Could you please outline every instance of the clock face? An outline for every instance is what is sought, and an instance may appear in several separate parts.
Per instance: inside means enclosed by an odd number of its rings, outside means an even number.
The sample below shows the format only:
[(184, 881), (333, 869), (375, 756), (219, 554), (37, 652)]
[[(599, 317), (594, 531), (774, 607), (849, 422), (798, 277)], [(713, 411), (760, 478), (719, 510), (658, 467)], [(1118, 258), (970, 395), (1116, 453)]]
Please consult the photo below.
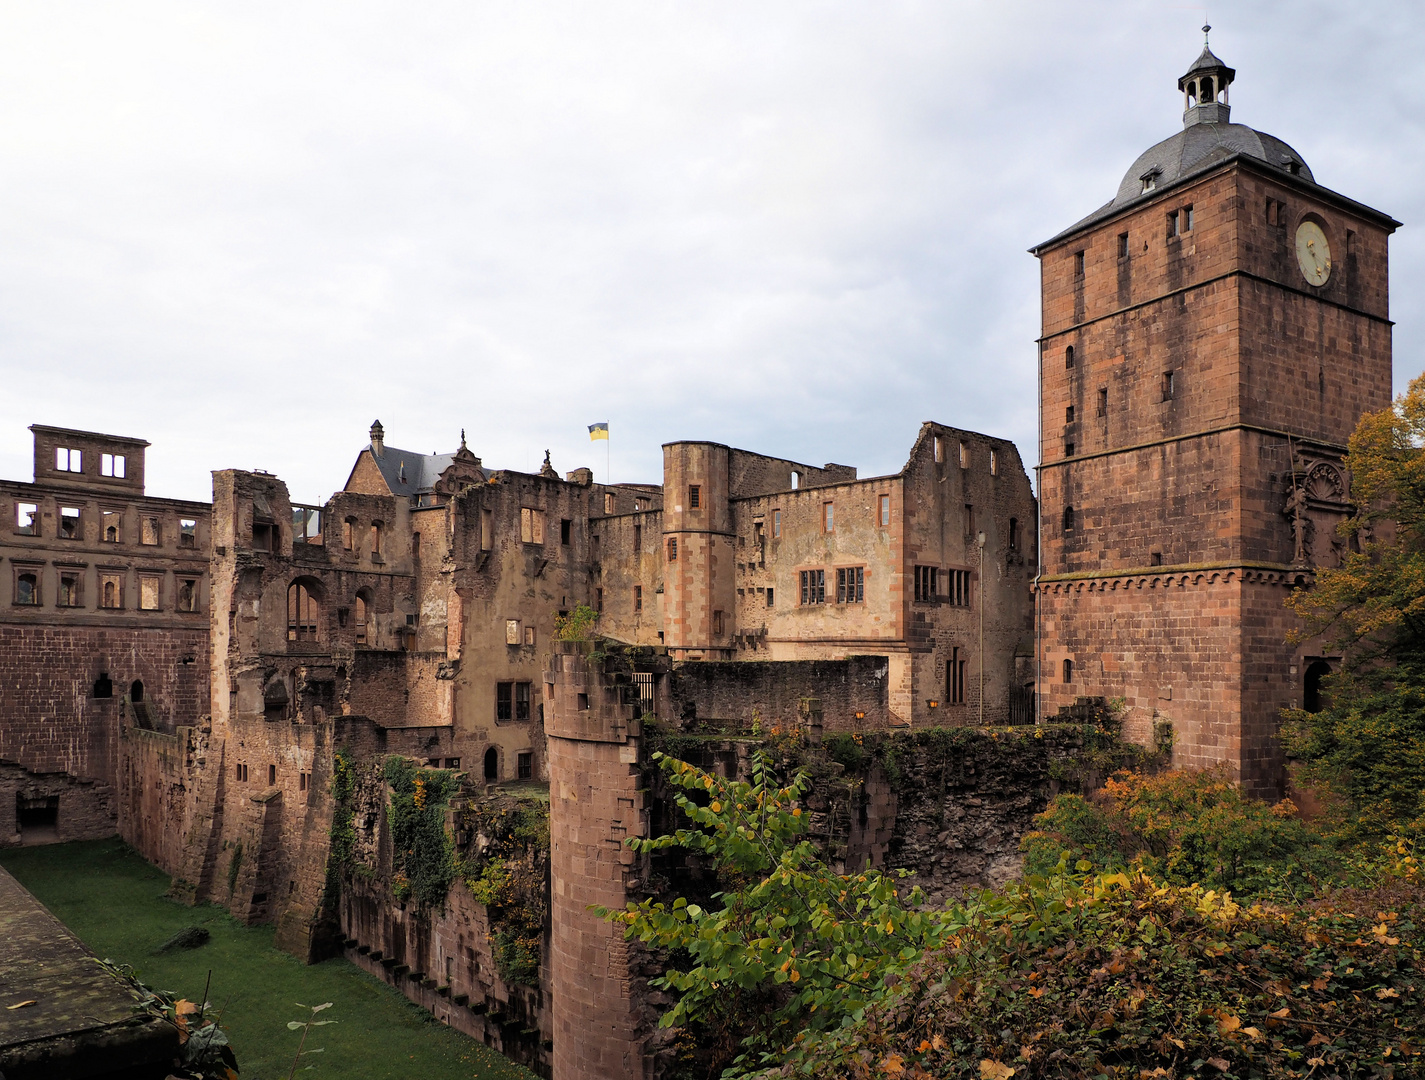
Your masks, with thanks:
[(1306, 280), (1314, 286), (1323, 286), (1330, 277), (1332, 266), (1329, 246), (1325, 234), (1318, 224), (1308, 220), (1301, 224), (1296, 233), (1296, 250), (1299, 266)]

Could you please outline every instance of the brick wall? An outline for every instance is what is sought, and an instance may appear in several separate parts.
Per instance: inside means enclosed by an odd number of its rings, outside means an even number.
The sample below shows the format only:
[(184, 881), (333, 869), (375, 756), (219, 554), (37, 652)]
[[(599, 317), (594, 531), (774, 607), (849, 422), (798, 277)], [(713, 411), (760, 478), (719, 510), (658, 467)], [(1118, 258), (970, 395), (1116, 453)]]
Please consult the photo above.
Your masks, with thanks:
[[(33, 772), (14, 762), (0, 760), (0, 847), (22, 844), (97, 839), (115, 835), (117, 820), (117, 807), (113, 789), (108, 784), (63, 773)], [(55, 807), (54, 825), (40, 824), (22, 828), (19, 807), (22, 800), (29, 807), (48, 802)]]
[(807, 723), (800, 710), (803, 699), (818, 698), (825, 730), (872, 730), (896, 725), (889, 707), (889, 663), (885, 656), (854, 656), (843, 659), (770, 662), (744, 661), (687, 663), (676, 666), (671, 677), (672, 717), (686, 725), (692, 720), (729, 722), (734, 730), (750, 729), (755, 712), (765, 728), (776, 724), (786, 728)]

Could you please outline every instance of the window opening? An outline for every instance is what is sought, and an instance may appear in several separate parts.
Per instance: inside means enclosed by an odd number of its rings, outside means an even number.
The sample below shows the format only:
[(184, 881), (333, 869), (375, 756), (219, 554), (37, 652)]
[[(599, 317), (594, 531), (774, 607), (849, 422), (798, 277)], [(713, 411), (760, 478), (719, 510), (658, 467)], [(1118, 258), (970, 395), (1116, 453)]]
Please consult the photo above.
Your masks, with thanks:
[(689, 485), (689, 496), (688, 500), (690, 509), (699, 509), (701, 505), (700, 498), (701, 498), (700, 485)]
[(275, 786), (277, 781), (275, 764), (269, 764), (268, 769), (268, 786)]
[(849, 568), (838, 568), (836, 572), (837, 588), (837, 602), (842, 603), (860, 603), (864, 601), (864, 567), (851, 567)]
[(498, 682), (496, 686), (496, 721), (512, 721), (514, 717), (514, 684), (510, 682)]
[(1097, 396), (1097, 402), (1096, 415), (1099, 417), (1106, 417), (1108, 405), (1108, 390), (1105, 388), (1099, 388)]
[(990, 471), (991, 475), (997, 475), (997, 453), (994, 449), (990, 449), (989, 455)]
[(161, 578), (153, 575), (140, 574), (139, 579), (139, 604), (140, 610), (154, 611), (160, 609)]
[(198, 585), (197, 579), (189, 578), (181, 578), (178, 585), (177, 598), (177, 610), (181, 612), (194, 612), (196, 608)]
[(944, 460), (943, 446), (941, 437), (937, 435), (933, 439), (934, 461), (938, 463)]
[(384, 527), (382, 521), (373, 521), (369, 529), (370, 552), (373, 561), (380, 560), (383, 554), (382, 547)]
[(1317, 660), (1308, 665), (1304, 674), (1303, 699), (1303, 709), (1310, 713), (1318, 713), (1324, 709), (1326, 702), (1322, 683), (1331, 673), (1330, 664), (1323, 660)]
[(102, 516), (102, 538), (104, 542), (113, 543), (122, 543), (122, 512), (116, 511), (103, 511)]
[(782, 513), (778, 508), (772, 511), (772, 535), (774, 539), (779, 539), (782, 534)]
[(676, 561), (678, 557), (678, 548), (677, 537), (669, 539), (667, 546), (668, 562)]
[(248, 766), (244, 763), (235, 764), (235, 777), (236, 781), (244, 783), (248, 781)]
[(514, 686), (514, 720), (519, 721), (528, 721), (531, 717), (531, 682), (516, 682)]
[(881, 495), (879, 498), (879, 517), (881, 527), (887, 527), (890, 525), (890, 495)]
[(821, 569), (800, 571), (801, 601), (802, 605), (821, 604), (825, 602), (825, 572)]
[(605, 514), (614, 514), (616, 507), (616, 497), (614, 492), (605, 492), (604, 509)]
[(368, 644), (368, 602), (364, 596), (358, 594), (355, 599), (355, 643), (360, 644)]
[(641, 612), (643, 604), (643, 590), (641, 584), (634, 586), (634, 612)]
[(38, 504), (21, 502), (16, 504), (16, 533), (23, 535), (40, 535)]
[(287, 601), (287, 637), (289, 641), (319, 641), (319, 625), (320, 609), (319, 602), (304, 583), (298, 582), (289, 586)]
[(1158, 551), (1150, 552), (1150, 566), (1161, 566), (1163, 559), (1162, 553)]
[(1064, 659), (1062, 666), (1062, 681), (1068, 683), (1072, 681), (1074, 662), (1070, 659)]
[(1065, 365), (1066, 369), (1075, 367), (1075, 353), (1074, 346), (1070, 345), (1065, 348)]
[(106, 673), (102, 673), (94, 683), (92, 697), (102, 699), (112, 698), (113, 694), (113, 685), (110, 676)]
[(158, 546), (161, 542), (161, 536), (159, 519), (151, 517), (140, 518), (140, 541), (142, 545), (151, 546)]
[(801, 476), (800, 472), (793, 470), (790, 478), (791, 490), (798, 490), (800, 486)]
[(82, 597), (81, 593), (82, 581), (82, 575), (77, 571), (61, 571), (59, 575), (59, 582), (58, 605), (62, 607), (82, 607)]
[(144, 701), (144, 686), (141, 680), (137, 680), (132, 681), (130, 686), (129, 697), (131, 701), (136, 703)]
[(126, 461), (125, 456), (105, 453), (101, 455), (101, 476), (115, 478), (125, 478), (126, 472)]
[(634, 549), (636, 554), (640, 554), (642, 550), (643, 528), (641, 524), (635, 524), (634, 529)]
[(544, 545), (544, 533), (545, 515), (543, 510), (532, 508), (521, 508), (521, 542), (529, 544)]
[(946, 696), (950, 704), (964, 704), (965, 674), (966, 661), (961, 659), (961, 648), (957, 646), (951, 648), (951, 655), (947, 662), (946, 673), (947, 677)]
[(1076, 444), (1072, 441), (1065, 441), (1065, 457), (1071, 457), (1075, 456)]
[(196, 544), (196, 519), (180, 519), (179, 546), (183, 548), (194, 548)]
[(123, 609), (123, 578), (121, 574), (114, 573), (100, 574), (100, 607), (107, 609)]
[(82, 451), (77, 449), (61, 448), (56, 448), (56, 470), (62, 472), (82, 473)]
[(30, 606), (40, 604), (39, 582), (38, 573), (31, 571), (22, 571), (17, 574), (14, 597), (15, 605)]
[(495, 747), (489, 747), (484, 756), (483, 769), (484, 779), (488, 782), (499, 781), (499, 767), (498, 752)]
[(1075, 419), (1075, 408), (1072, 404), (1066, 407), (1065, 416), (1065, 423), (1073, 423)]
[(59, 537), (63, 539), (80, 539), (80, 512), (79, 508), (61, 507), (60, 515)]
[(560, 531), (561, 537), (561, 546), (569, 546), (571, 543), (572, 529), (572, 520), (568, 519), (561, 519), (561, 527)]
[(1082, 280), (1085, 275), (1085, 252), (1081, 250), (1074, 254), (1074, 273), (1076, 279)]
[(293, 505), (292, 510), (293, 538), (294, 543), (303, 543), (320, 546), (324, 544), (322, 512), (320, 508)]
[(533, 754), (530, 752), (522, 752), (517, 755), (517, 775), (520, 780), (533, 780)]
[(766, 605), (769, 609), (774, 606), (774, 588), (769, 586), (766, 590)]
[(935, 567), (925, 566), (914, 566), (914, 601), (923, 603), (932, 602), (937, 599), (939, 570)]
[(273, 551), (274, 533), (273, 524), (268, 521), (255, 520), (252, 528), (253, 548), (259, 551)]
[(834, 531), (834, 506), (832, 502), (825, 502), (823, 505), (823, 532), (830, 533)]
[(969, 448), (963, 441), (959, 445), (959, 464), (961, 469), (969, 469)]
[(1129, 234), (1125, 232), (1118, 235), (1118, 256), (1120, 259), (1127, 258), (1129, 254)]
[(1163, 374), (1162, 385), (1162, 400), (1165, 401), (1173, 399), (1175, 390), (1175, 381), (1174, 372), (1168, 371)]
[(603, 610), (603, 588), (595, 588), (595, 610), (601, 613)]
[(1182, 229), (1184, 233), (1192, 231), (1194, 224), (1194, 213), (1193, 208), (1190, 204), (1181, 211)]
[(1019, 547), (1019, 523), (1016, 517), (1009, 518), (1009, 542), (1008, 546), (1011, 551), (1017, 551)]
[(1075, 512), (1073, 506), (1066, 506), (1063, 512), (1062, 519), (1062, 531), (1066, 533), (1071, 532), (1075, 530)]
[(712, 617), (712, 632), (714, 636), (721, 636), (724, 632), (724, 612), (720, 610), (714, 610)]

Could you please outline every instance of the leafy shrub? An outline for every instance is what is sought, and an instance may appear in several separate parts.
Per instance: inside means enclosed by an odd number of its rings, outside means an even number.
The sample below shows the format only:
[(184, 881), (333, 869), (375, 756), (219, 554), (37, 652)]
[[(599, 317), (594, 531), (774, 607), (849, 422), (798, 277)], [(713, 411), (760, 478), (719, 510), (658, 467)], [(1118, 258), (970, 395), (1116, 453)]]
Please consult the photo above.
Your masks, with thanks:
[(564, 615), (556, 615), (554, 622), (555, 629), (553, 636), (556, 641), (586, 641), (593, 637), (599, 614), (594, 608), (581, 603)]
[(461, 813), (461, 828), (475, 835), (479, 850), (460, 861), (460, 872), (474, 899), (486, 907), (491, 929), (492, 951), (498, 973), (506, 985), (537, 985), (544, 929), (548, 908), (549, 805), (541, 801), (512, 799), (506, 795), (475, 801)]
[(445, 806), (457, 786), (453, 774), (441, 770), (419, 769), (410, 759), (394, 755), (385, 759), (384, 776), (391, 793), (388, 815), (392, 845), (393, 891), (401, 901), (412, 895), (422, 907), (443, 908), (448, 889), (457, 876), (452, 844), (444, 825)]

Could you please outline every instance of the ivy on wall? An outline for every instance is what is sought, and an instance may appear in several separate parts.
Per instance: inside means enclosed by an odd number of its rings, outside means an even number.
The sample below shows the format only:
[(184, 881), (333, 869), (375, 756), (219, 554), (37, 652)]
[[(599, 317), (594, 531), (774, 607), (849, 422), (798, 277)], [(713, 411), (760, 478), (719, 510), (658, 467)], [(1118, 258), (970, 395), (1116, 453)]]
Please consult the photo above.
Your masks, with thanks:
[(537, 985), (549, 902), (549, 804), (542, 800), (502, 795), (477, 801), (460, 812), (460, 827), (472, 837), (472, 851), (460, 861), (459, 872), (475, 899), (487, 908), (493, 958), (500, 978), (508, 985)]
[(392, 892), (399, 901), (413, 898), (422, 907), (443, 908), (448, 891), (457, 874), (452, 839), (445, 829), (445, 810), (451, 796), (459, 787), (455, 775), (446, 771), (419, 768), (409, 759), (392, 754), (384, 763), (384, 779), (391, 793), (387, 813), (392, 845)]

